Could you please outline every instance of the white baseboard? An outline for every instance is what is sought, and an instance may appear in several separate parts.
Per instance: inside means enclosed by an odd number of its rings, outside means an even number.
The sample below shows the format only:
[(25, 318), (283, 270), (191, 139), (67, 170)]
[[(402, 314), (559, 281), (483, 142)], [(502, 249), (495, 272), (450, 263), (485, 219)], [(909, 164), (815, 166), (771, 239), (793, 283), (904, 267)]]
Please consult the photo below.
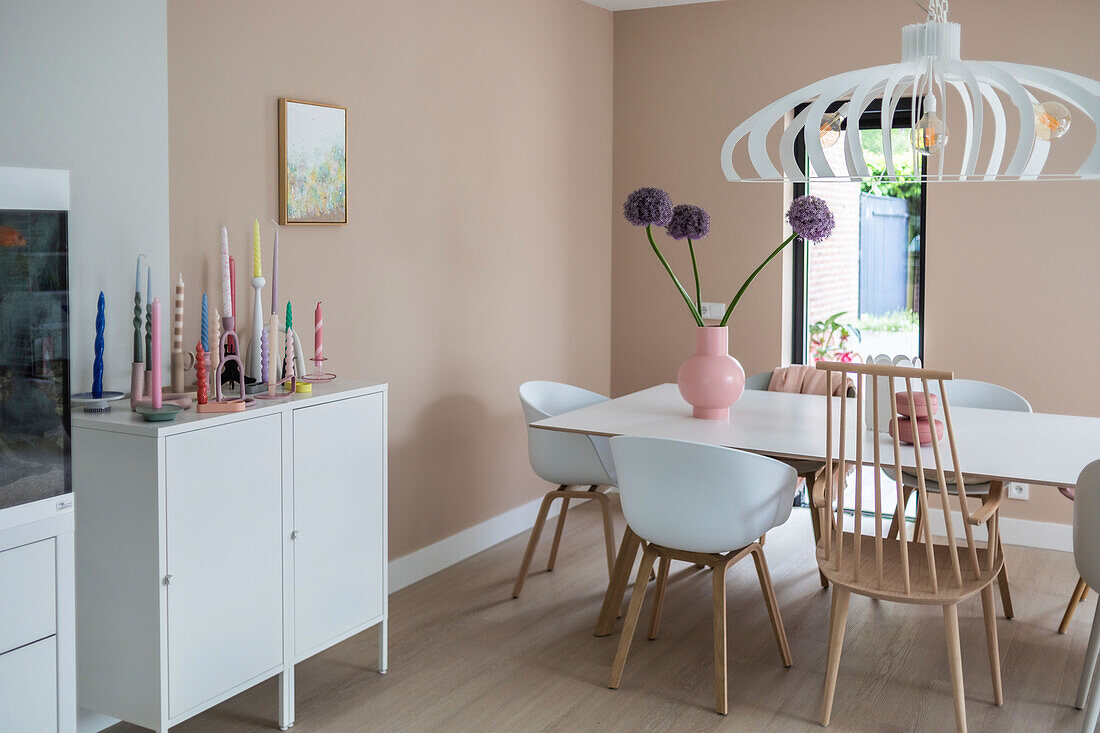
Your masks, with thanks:
[[(389, 590), (391, 594), (531, 528), (534, 524), (542, 497), (536, 499), (400, 558), (389, 562)], [(561, 502), (556, 500), (552, 505), (548, 517), (555, 517), (560, 510)]]
[[(1072, 552), (1072, 525), (1025, 520), (1016, 518), (1002, 517), (1000, 521), (1000, 530), (1002, 541), (1006, 544), (1068, 552)], [(934, 535), (946, 536), (946, 529), (942, 510), (930, 510), (929, 514)], [(956, 511), (952, 511), (952, 523), (956, 538), (965, 537), (961, 514)], [(975, 539), (986, 540), (985, 527), (975, 528)]]

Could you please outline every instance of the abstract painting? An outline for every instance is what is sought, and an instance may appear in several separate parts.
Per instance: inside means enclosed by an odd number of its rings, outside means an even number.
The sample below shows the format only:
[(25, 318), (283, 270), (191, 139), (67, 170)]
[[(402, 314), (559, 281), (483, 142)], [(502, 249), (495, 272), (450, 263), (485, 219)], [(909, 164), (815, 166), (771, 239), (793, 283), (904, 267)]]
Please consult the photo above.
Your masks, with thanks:
[(346, 195), (346, 108), (291, 99), (279, 99), (279, 112), (280, 224), (343, 224), (347, 222)]

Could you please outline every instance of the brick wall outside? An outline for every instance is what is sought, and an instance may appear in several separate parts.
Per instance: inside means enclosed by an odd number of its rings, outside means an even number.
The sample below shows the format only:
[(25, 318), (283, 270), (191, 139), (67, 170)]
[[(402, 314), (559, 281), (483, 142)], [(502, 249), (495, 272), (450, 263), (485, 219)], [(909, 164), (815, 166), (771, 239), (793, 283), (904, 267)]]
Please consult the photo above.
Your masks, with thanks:
[[(848, 311), (844, 320), (854, 321), (858, 317), (859, 301), (859, 224), (860, 184), (856, 182), (812, 183), (809, 188), (810, 192), (826, 201), (836, 220), (836, 227), (830, 238), (824, 242), (810, 246), (807, 314), (809, 323), (824, 319), (837, 312)], [(826, 157), (834, 171), (846, 171), (843, 149), (844, 137), (839, 143), (824, 150)]]

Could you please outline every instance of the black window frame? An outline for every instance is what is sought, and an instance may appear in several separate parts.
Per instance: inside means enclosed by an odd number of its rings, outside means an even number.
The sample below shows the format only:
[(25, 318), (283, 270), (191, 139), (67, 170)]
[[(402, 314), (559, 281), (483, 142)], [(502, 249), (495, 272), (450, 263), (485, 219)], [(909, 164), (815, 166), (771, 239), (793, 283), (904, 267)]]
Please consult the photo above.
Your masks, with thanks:
[[(797, 236), (793, 244), (792, 291), (793, 316), (792, 321), (791, 359), (793, 364), (805, 364), (808, 360), (808, 349), (807, 338), (808, 250), (806, 241)], [(918, 357), (924, 362), (926, 273), (927, 179), (927, 159), (921, 156), (920, 248), (918, 258), (918, 315), (920, 327), (918, 333)], [(892, 119), (892, 129), (910, 129), (913, 109), (911, 97), (901, 97)], [(860, 117), (859, 130), (881, 129), (881, 99), (876, 99), (869, 104)], [(795, 156), (804, 174), (807, 164), (804, 133), (800, 131), (795, 140)], [(803, 182), (793, 182), (793, 196), (796, 198), (807, 193), (807, 184)], [(834, 102), (827, 107), (825, 115), (839, 110), (845, 101)], [(799, 113), (810, 103), (805, 103), (795, 108), (794, 115)], [(845, 118), (841, 128), (847, 130), (849, 120)]]

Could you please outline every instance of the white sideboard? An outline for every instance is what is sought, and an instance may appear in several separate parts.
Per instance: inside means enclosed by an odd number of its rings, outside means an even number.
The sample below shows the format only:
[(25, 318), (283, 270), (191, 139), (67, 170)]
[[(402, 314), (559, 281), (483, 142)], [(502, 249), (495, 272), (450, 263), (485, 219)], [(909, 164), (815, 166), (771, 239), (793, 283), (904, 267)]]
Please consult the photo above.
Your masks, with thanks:
[(0, 510), (0, 731), (19, 731), (23, 733), (76, 733), (76, 659), (73, 540), (73, 500), (70, 494)]
[(188, 410), (170, 423), (146, 423), (127, 411), (73, 416), (73, 477), (82, 512), (76, 529), (78, 698), (81, 707), (161, 732), (268, 678), (280, 675), (279, 726), (285, 729), (294, 723), (294, 664), (372, 626), (379, 626), (379, 668), (386, 672), (387, 600), (387, 387), (339, 380), (285, 400), (261, 401), (241, 414), (200, 414)]

